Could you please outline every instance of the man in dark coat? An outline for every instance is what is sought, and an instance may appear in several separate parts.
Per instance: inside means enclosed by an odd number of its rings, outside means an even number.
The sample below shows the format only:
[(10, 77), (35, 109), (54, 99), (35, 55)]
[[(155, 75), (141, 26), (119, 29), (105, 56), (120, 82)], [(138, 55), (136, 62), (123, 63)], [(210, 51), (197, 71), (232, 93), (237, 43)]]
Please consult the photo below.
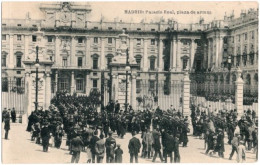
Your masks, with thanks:
[(180, 137), (178, 133), (174, 139), (174, 162), (176, 163), (180, 163), (180, 159), (179, 148), (179, 137)]
[(14, 107), (11, 112), (11, 114), (12, 122), (15, 123), (16, 121), (16, 112)]
[(99, 139), (98, 136), (97, 138), (98, 133), (96, 130), (94, 133), (94, 137), (93, 135), (90, 141), (90, 148), (92, 155), (92, 163), (95, 163), (96, 155), (95, 149), (96, 143)]
[(166, 135), (165, 135), (167, 140), (166, 141), (164, 147), (164, 155), (165, 163), (167, 163), (167, 158), (169, 155), (170, 159), (171, 164), (173, 159), (172, 157), (172, 153), (174, 149), (174, 137), (168, 133), (166, 133)]
[(4, 118), (4, 123), (5, 123), (4, 127), (5, 131), (5, 139), (8, 139), (8, 135), (10, 128), (10, 121), (9, 112), (6, 112), (6, 114)]
[(135, 137), (136, 133), (134, 131), (132, 134), (132, 138), (130, 139), (128, 147), (130, 155), (130, 163), (133, 163), (133, 158), (135, 158), (135, 163), (138, 163), (138, 154), (140, 151), (141, 144), (139, 139)]
[(163, 161), (163, 160), (161, 152), (161, 148), (160, 135), (158, 128), (155, 128), (157, 129), (152, 132), (153, 140), (153, 147), (155, 152), (153, 158), (152, 162), (155, 162), (155, 160), (157, 156), (158, 153), (162, 163)]
[(48, 127), (48, 123), (46, 122), (43, 123), (43, 128), (41, 130), (41, 135), (43, 148), (43, 152), (47, 152), (48, 150), (50, 135), (50, 131)]
[(120, 108), (120, 103), (119, 105), (118, 101), (116, 101), (115, 108), (115, 114), (117, 114), (119, 112)]
[(83, 142), (80, 137), (78, 133), (77, 133), (76, 137), (72, 139), (71, 144), (72, 156), (71, 163), (77, 163), (79, 162), (80, 154), (81, 151), (83, 147)]
[(116, 147), (116, 141), (112, 136), (113, 132), (111, 130), (109, 133), (109, 137), (107, 138), (105, 142), (106, 150), (106, 163), (113, 163), (114, 161), (114, 154), (113, 154)]

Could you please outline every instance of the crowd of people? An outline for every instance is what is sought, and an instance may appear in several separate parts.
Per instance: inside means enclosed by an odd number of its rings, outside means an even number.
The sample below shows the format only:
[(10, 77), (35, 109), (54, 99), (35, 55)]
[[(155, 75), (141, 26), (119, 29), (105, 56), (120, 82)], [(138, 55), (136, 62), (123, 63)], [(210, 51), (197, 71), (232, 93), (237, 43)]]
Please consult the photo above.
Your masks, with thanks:
[[(97, 110), (97, 105), (85, 100), (84, 96), (68, 95), (63, 93), (59, 93), (52, 99), (51, 104), (48, 110), (40, 109), (32, 112), (28, 119), (27, 131), (31, 133), (31, 140), (43, 146), (43, 151), (48, 153), (48, 147), (52, 146), (60, 149), (64, 137), (66, 140), (66, 145), (72, 157), (71, 162), (79, 162), (80, 154), (83, 151), (87, 153), (87, 163), (102, 163), (105, 156), (106, 158), (106, 163), (123, 163), (123, 153), (130, 153), (130, 163), (134, 162), (138, 163), (138, 157), (150, 159), (154, 163), (159, 155), (160, 162), (167, 162), (168, 157), (171, 162), (177, 163), (181, 161), (181, 157), (179, 151), (179, 146), (187, 147), (188, 143), (188, 136), (190, 129), (194, 130), (190, 133), (204, 141), (205, 154), (212, 156), (217, 155), (222, 158), (224, 158), (225, 147), (224, 142), (225, 135), (227, 135), (228, 143), (232, 147), (229, 158), (231, 161), (235, 152), (237, 155), (237, 162), (243, 162), (246, 158), (246, 150), (251, 151), (256, 154), (256, 160), (258, 153), (258, 121), (255, 111), (248, 110), (239, 118), (236, 110), (211, 110), (200, 105), (191, 104), (191, 123), (189, 123), (189, 117), (182, 114), (171, 106), (168, 110), (161, 110), (158, 106), (156, 110), (147, 109), (134, 111), (130, 105), (127, 110), (121, 110), (119, 102), (111, 102), (99, 112)], [(128, 151), (123, 151), (120, 144), (117, 143), (117, 138), (123, 139), (126, 133), (132, 134), (132, 138), (128, 141)], [(6, 132), (6, 138), (8, 138), (8, 132), (10, 129), (10, 111), (5, 109), (2, 114)], [(141, 138), (137, 136), (139, 133)], [(14, 115), (11, 115), (12, 120)]]
[(256, 155), (256, 159), (258, 159), (258, 120), (256, 116), (256, 112), (249, 109), (244, 111), (244, 113), (239, 120), (238, 118), (238, 114), (236, 109), (228, 111), (224, 109), (218, 111), (216, 110), (212, 111), (208, 108), (198, 105), (199, 106), (191, 105), (191, 118), (193, 130), (193, 135), (205, 140), (204, 147), (207, 154), (213, 155), (218, 153), (218, 156), (224, 158), (225, 147), (224, 142), (225, 133), (227, 134), (228, 140), (228, 144), (232, 146), (232, 150), (228, 159), (231, 160), (235, 152), (237, 153), (237, 162), (243, 162), (246, 158), (245, 153), (246, 150), (251, 151), (253, 147), (253, 151)]
[[(87, 163), (96, 162), (101, 163), (106, 153), (106, 163), (122, 162), (122, 155), (124, 151), (120, 147), (116, 142), (115, 133), (117, 138), (124, 138), (126, 133), (131, 133), (133, 136), (128, 145), (130, 157), (130, 162), (138, 162), (138, 154), (140, 153), (142, 158), (146, 158), (150, 159), (154, 162), (158, 154), (161, 162), (167, 162), (167, 157), (170, 157), (170, 162), (180, 162), (179, 144), (187, 148), (189, 127), (188, 116), (184, 117), (179, 112), (172, 108), (166, 111), (161, 110), (159, 107), (154, 111), (148, 110), (142, 110), (134, 111), (130, 106), (126, 111), (120, 110), (120, 105), (116, 102), (111, 102), (99, 113), (94, 104), (84, 104), (84, 96), (65, 95), (61, 93), (52, 99), (52, 104), (48, 110), (43, 111), (42, 109), (32, 112), (28, 119), (28, 124), (27, 131), (32, 132), (31, 140), (36, 140), (36, 144), (42, 144), (44, 153), (48, 151), (49, 142), (52, 142), (56, 148), (60, 148), (62, 142), (62, 138), (66, 136), (66, 144), (72, 156), (72, 162), (78, 162), (81, 149), (87, 152), (88, 158)], [(136, 137), (137, 133), (141, 135), (141, 139)], [(172, 153), (174, 153), (174, 160), (172, 154)]]

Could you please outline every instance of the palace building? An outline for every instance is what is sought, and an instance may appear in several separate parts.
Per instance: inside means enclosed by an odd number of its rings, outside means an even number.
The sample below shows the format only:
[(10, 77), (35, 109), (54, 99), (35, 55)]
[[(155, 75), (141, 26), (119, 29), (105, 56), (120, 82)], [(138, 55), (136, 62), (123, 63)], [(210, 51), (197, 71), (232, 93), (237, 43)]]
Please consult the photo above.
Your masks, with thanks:
[[(243, 78), (249, 84), (258, 84), (258, 10), (250, 9), (247, 11), (242, 11), (240, 17), (235, 18), (233, 14), (226, 16), (221, 20), (214, 20), (209, 23), (205, 23), (202, 17), (198, 23), (192, 24), (184, 24), (171, 20), (166, 21), (162, 19), (158, 22), (154, 23), (148, 23), (144, 22), (138, 23), (123, 22), (115, 19), (114, 23), (102, 20), (95, 22), (88, 21), (92, 10), (90, 5), (78, 5), (74, 3), (63, 2), (54, 4), (42, 4), (39, 10), (45, 13), (45, 19), (41, 20), (33, 20), (27, 15), (25, 19), (2, 19), (2, 81), (4, 82), (1, 89), (6, 90), (3, 85), (7, 84), (10, 77), (15, 81), (18, 86), (23, 80), (26, 74), (27, 67), (32, 67), (25, 61), (35, 61), (36, 57), (36, 46), (40, 38), (41, 45), (39, 45), (39, 61), (46, 61), (51, 63), (50, 74), (51, 97), (58, 91), (65, 90), (71, 93), (85, 94), (89, 94), (92, 88), (97, 88), (103, 91), (103, 100), (106, 105), (109, 99), (109, 81), (111, 77), (117, 77), (111, 71), (110, 67), (121, 45), (120, 35), (123, 29), (127, 35), (126, 45), (128, 49), (129, 61), (136, 64), (136, 78), (134, 79), (136, 88), (136, 96), (143, 94), (147, 87), (147, 94), (162, 90), (166, 96), (169, 89), (168, 82), (175, 82), (181, 80), (185, 71), (196, 72), (227, 72), (228, 60), (231, 60), (231, 68), (240, 67), (243, 71)], [(227, 80), (223, 78), (227, 81), (232, 81), (232, 76)], [(113, 97), (115, 99), (121, 99)]]

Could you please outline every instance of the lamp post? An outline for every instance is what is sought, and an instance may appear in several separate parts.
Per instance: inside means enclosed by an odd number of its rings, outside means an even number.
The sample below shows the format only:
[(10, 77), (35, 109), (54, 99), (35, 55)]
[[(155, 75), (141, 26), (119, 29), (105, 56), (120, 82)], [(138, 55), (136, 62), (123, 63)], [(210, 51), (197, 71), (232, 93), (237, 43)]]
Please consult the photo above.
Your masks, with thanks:
[(38, 52), (39, 48), (40, 47), (36, 46), (36, 61), (35, 65), (36, 69), (36, 76), (35, 80), (36, 86), (35, 84), (36, 89), (35, 96), (35, 111), (39, 110), (38, 109), (38, 73), (39, 63)]
[(127, 111), (128, 103), (128, 73), (131, 69), (129, 65), (129, 58), (128, 47), (126, 50), (126, 69), (125, 67), (126, 71), (126, 89), (125, 104), (125, 111)]

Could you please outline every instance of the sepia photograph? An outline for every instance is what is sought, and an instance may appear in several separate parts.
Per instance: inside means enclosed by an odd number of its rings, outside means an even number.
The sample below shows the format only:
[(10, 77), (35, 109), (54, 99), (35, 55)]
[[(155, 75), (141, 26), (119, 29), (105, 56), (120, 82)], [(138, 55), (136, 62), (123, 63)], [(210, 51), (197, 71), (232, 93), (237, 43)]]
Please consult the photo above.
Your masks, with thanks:
[(258, 163), (258, 40), (259, 6), (258, 1), (152, 1), (148, 2), (128, 1), (27, 1), (2, 1), (1, 6), (1, 117), (1, 163), (6, 164), (54, 164), (83, 163)]

